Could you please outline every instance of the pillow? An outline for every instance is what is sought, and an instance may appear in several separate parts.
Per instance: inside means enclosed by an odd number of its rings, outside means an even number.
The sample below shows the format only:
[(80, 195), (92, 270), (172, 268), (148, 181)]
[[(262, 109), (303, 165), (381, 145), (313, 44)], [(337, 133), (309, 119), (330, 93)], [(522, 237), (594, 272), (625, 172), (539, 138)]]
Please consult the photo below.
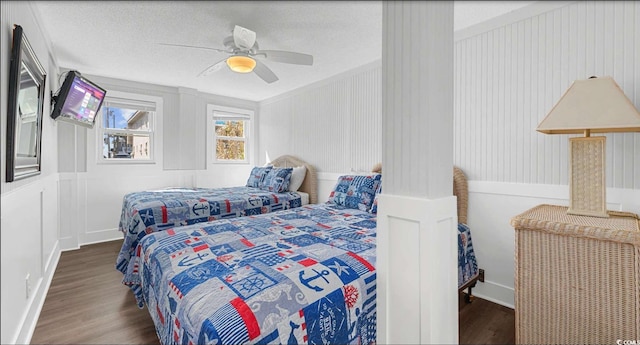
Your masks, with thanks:
[(306, 175), (306, 166), (300, 166), (298, 167), (293, 167), (292, 175), (291, 178), (288, 190), (292, 192), (294, 192), (298, 190), (302, 184)]
[(273, 167), (266, 176), (264, 180), (263, 185), (261, 189), (269, 191), (278, 193), (287, 192), (289, 187), (291, 176), (292, 176), (293, 168), (279, 168)]
[(371, 208), (369, 212), (373, 214), (377, 214), (378, 198), (381, 192), (382, 183), (380, 183), (378, 188), (376, 191), (375, 195)]
[(273, 166), (263, 167), (259, 167), (255, 166), (252, 170), (248, 179), (247, 182), (246, 186), (249, 187), (261, 188), (263, 185), (264, 180), (267, 174), (271, 171), (272, 167)]
[(368, 212), (371, 208), (375, 194), (381, 182), (381, 174), (374, 174), (372, 175), (344, 175), (339, 177), (337, 182), (332, 191), (327, 202), (348, 208), (357, 209)]

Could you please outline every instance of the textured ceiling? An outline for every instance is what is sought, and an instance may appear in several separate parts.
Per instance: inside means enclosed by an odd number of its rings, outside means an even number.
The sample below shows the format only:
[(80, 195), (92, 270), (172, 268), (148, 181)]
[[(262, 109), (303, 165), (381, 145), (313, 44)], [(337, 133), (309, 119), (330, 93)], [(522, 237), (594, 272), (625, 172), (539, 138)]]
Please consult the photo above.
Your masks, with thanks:
[[(86, 75), (96, 75), (162, 85), (190, 88), (209, 93), (256, 101), (264, 100), (381, 59), (382, 1), (162, 1), (37, 1), (35, 6), (42, 20), (42, 26), (51, 40), (55, 56), (62, 68), (75, 69)], [(262, 60), (280, 79), (269, 85), (253, 73), (245, 74), (234, 73), (225, 67), (210, 75), (197, 77), (199, 73), (207, 67), (225, 58), (227, 54), (211, 50), (166, 46), (162, 43), (224, 48), (222, 42), (237, 24), (256, 32), (260, 49), (292, 51), (314, 55), (314, 66), (294, 65)], [(456, 5), (456, 29), (466, 27), (482, 19), (504, 13), (532, 2), (467, 2), (462, 6)]]

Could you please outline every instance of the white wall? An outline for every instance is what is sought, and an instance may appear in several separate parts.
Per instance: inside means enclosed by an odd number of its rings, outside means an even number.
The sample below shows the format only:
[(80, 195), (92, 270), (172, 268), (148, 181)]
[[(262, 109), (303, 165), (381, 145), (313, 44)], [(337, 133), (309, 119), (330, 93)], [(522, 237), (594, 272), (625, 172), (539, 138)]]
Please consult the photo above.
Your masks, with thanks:
[[(470, 179), (469, 214), (468, 220), (479, 265), (486, 270), (486, 281), (473, 290), (476, 295), (513, 307), (514, 269), (514, 231), (509, 222), (511, 218), (540, 203), (568, 205), (568, 135), (547, 135), (536, 132), (535, 128), (574, 80), (607, 75), (613, 76), (627, 96), (640, 110), (640, 3), (631, 1), (612, 2), (596, 1), (540, 2), (483, 24), (458, 32), (455, 47), (455, 164), (461, 167)], [(609, 209), (640, 213), (640, 133), (607, 134), (606, 162), (607, 204)]]
[[(567, 4), (555, 9), (478, 32), (466, 31), (463, 39), (458, 40), (455, 45), (456, 66), (456, 134), (455, 153), (456, 161), (469, 175), (469, 179), (521, 183), (564, 185), (568, 183), (568, 135), (545, 135), (534, 130), (574, 80), (598, 76), (612, 76), (636, 107), (640, 108), (640, 58), (638, 54), (640, 35), (640, 3), (632, 1), (581, 1)], [(640, 133), (611, 133), (606, 135), (606, 183), (608, 187), (640, 189)], [(538, 6), (550, 6), (545, 3)]]
[(315, 166), (319, 172), (340, 173), (348, 173), (354, 171), (370, 171), (373, 165), (381, 161), (381, 141), (382, 137), (381, 114), (382, 101), (381, 94), (381, 65), (379, 61), (345, 73), (260, 103), (258, 131), (260, 135), (258, 157), (264, 160), (265, 150), (272, 159), (284, 154), (297, 156)]
[[(60, 253), (58, 242), (58, 185), (56, 144), (57, 140), (56, 123), (50, 118), (49, 93), (57, 67), (51, 56), (49, 40), (39, 26), (30, 3), (1, 1), (0, 6), (1, 19), (0, 32), (0, 76), (0, 124), (0, 135), (1, 157), (0, 161), (1, 211), (0, 215), (1, 249), (1, 343), (26, 343), (35, 327), (36, 317), (43, 302)], [(41, 175), (6, 183), (5, 167), (6, 159), (7, 88), (13, 24), (21, 25), (35, 53), (47, 74), (42, 130)]]

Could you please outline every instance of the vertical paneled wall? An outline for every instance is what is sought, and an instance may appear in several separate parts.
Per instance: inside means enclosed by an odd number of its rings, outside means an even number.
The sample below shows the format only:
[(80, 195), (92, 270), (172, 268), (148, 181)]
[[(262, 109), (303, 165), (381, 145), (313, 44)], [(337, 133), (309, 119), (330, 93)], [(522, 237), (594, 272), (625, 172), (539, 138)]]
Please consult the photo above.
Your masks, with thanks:
[(381, 161), (381, 74), (380, 61), (343, 77), (312, 85), (296, 92), (276, 99), (262, 102), (258, 117), (260, 138), (259, 153), (260, 161), (255, 163), (264, 163), (265, 150), (272, 159), (284, 154), (295, 155), (314, 165), (319, 171), (343, 173), (353, 171), (369, 171), (374, 164)]
[[(568, 135), (546, 135), (534, 130), (574, 80), (597, 76), (612, 76), (636, 107), (640, 109), (640, 1), (580, 1), (505, 25), (458, 40), (454, 46), (455, 95), (454, 142), (454, 162), (466, 171), (470, 180), (476, 180), (539, 184), (568, 184)], [(608, 187), (640, 189), (640, 133), (606, 134), (606, 178)]]
[(452, 79), (453, 13), (452, 4), (445, 2), (386, 2), (384, 7), (382, 55), (384, 113), (383, 117), (384, 131), (383, 135), (385, 174), (385, 193), (426, 197), (434, 199), (452, 195), (451, 185), (446, 181), (452, 181), (452, 149), (453, 135), (451, 130), (453, 103), (452, 95), (454, 83)]

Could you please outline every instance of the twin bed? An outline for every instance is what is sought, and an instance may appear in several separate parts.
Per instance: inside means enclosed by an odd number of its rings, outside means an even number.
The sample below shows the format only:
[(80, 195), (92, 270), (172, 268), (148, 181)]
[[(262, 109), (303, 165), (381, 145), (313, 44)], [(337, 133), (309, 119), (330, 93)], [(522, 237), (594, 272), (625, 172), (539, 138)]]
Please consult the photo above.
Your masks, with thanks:
[(124, 240), (116, 262), (116, 268), (125, 275), (123, 282), (127, 284), (130, 278), (127, 272), (139, 240), (148, 234), (187, 225), (223, 219), (268, 213), (302, 206), (311, 203), (317, 203), (317, 172), (311, 164), (292, 156), (284, 155), (272, 161), (269, 165), (275, 168), (292, 168), (304, 167), (304, 175), (299, 187), (292, 191), (287, 188), (283, 191), (271, 191), (256, 184), (241, 186), (218, 188), (168, 188), (157, 190), (142, 191), (130, 193), (124, 196), (119, 226), (119, 230), (124, 234)]
[[(268, 213), (230, 218), (175, 227), (140, 237), (125, 273), (125, 283), (131, 287), (141, 308), (146, 305), (156, 327), (161, 344), (265, 344), (269, 343), (290, 344), (367, 344), (376, 342), (376, 214), (371, 210), (380, 191), (381, 174), (373, 173), (366, 176), (347, 175), (340, 178), (326, 203), (312, 203)], [(454, 173), (454, 193), (458, 196), (459, 218), (459, 288), (467, 286), (479, 276), (469, 230), (466, 224), (466, 179), (460, 170)]]

